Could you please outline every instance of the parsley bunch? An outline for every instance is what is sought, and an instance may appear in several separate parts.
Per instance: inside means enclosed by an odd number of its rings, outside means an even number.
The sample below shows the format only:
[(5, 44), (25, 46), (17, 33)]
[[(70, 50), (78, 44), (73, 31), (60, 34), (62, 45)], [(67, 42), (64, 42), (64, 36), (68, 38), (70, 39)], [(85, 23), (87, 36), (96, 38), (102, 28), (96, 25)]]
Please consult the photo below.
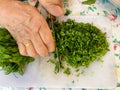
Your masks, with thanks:
[(34, 59), (34, 58), (23, 56), (21, 56), (19, 52), (18, 47), (15, 40), (14, 40), (8, 31), (4, 28), (0, 28), (0, 67), (3, 68), (1, 69), (5, 71), (5, 74), (10, 74), (12, 72), (17, 72), (22, 75), (23, 75), (24, 71), (23, 70), (26, 65), (27, 64), (33, 61)]
[(66, 22), (60, 22), (62, 23), (56, 22), (54, 22), (54, 27), (53, 34), (55, 39), (56, 45), (55, 58), (56, 56), (61, 60), (59, 61), (63, 61), (67, 62), (67, 64), (75, 68), (82, 66), (88, 67), (90, 63), (95, 61), (96, 60), (100, 60), (100, 58), (106, 54), (109, 49), (109, 44), (106, 38), (106, 33), (101, 32), (101, 30), (91, 24), (87, 23), (78, 23), (73, 20), (68, 19)]

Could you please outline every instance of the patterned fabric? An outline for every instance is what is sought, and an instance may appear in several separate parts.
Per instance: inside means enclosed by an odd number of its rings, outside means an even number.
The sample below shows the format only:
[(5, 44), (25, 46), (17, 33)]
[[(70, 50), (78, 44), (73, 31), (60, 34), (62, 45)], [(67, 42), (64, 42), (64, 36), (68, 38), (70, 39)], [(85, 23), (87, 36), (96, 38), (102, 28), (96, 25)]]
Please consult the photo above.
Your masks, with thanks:
[[(113, 35), (114, 33), (113, 37), (113, 41), (114, 45), (113, 50), (114, 48), (114, 53), (116, 65), (115, 65), (117, 77), (118, 77), (117, 80), (118, 80), (116, 86), (117, 87), (113, 90), (120, 90), (120, 9), (115, 6), (111, 4), (109, 0), (97, 0), (97, 2), (93, 5), (82, 5), (81, 2), (85, 0), (64, 0), (64, 6), (66, 9), (70, 9), (71, 11), (70, 17), (71, 16), (85, 16), (89, 15), (94, 16), (103, 16), (107, 18), (111, 21), (112, 25)], [(101, 88), (92, 89), (82, 88), (82, 89), (66, 88), (67, 89), (63, 88), (59, 89), (41, 88), (35, 88), (29, 87), (31, 88), (15, 88), (13, 89), (16, 90), (103, 90), (103, 89), (99, 89)], [(36, 1), (37, 0), (28, 0), (28, 3), (32, 5), (35, 5)], [(3, 87), (5, 88), (1, 88), (0, 90), (11, 90), (14, 88), (9, 87)], [(77, 2), (77, 4), (81, 5), (81, 8), (77, 9), (77, 6), (73, 3)], [(104, 90), (109, 90), (108, 89), (104, 89)]]

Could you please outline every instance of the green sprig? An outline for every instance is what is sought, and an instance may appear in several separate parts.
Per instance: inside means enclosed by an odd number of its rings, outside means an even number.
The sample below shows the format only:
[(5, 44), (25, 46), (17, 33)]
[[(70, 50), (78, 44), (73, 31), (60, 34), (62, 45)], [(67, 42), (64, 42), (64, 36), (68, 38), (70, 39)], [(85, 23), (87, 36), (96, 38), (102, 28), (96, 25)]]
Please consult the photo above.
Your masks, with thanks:
[(85, 0), (87, 1), (83, 1), (82, 4), (85, 4), (90, 5), (95, 3), (97, 1), (95, 0)]
[(5, 74), (9, 74), (13, 72), (17, 72), (22, 75), (24, 74), (24, 70), (23, 70), (27, 64), (33, 61), (35, 59), (31, 57), (28, 57), (20, 55), (17, 44), (16, 43), (16, 42), (12, 37), (8, 31), (4, 28), (0, 28), (0, 67), (3, 68), (1, 69), (5, 71)]

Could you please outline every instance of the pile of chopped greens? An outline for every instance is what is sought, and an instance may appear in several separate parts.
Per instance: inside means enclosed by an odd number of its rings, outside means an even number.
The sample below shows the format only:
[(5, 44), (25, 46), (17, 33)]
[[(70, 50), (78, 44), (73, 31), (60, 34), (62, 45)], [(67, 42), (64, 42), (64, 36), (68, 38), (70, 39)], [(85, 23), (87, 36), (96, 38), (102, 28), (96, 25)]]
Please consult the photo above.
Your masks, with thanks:
[(8, 31), (4, 28), (0, 28), (0, 65), (1, 69), (5, 71), (5, 74), (10, 74), (12, 72), (17, 72), (22, 75), (23, 75), (24, 71), (23, 70), (26, 65), (27, 64), (33, 61), (35, 59), (31, 57), (21, 56), (19, 52), (18, 47), (15, 40), (14, 40)]
[(60, 64), (64, 61), (70, 66), (74, 68), (78, 68), (82, 66), (87, 67), (88, 67), (90, 63), (94, 62), (96, 60), (100, 60), (102, 56), (104, 56), (109, 50), (109, 44), (106, 38), (106, 33), (104, 33), (98, 28), (92, 24), (88, 23), (80, 23), (76, 22), (73, 20), (68, 19), (66, 22), (54, 22), (54, 30), (52, 30), (54, 38), (55, 38), (56, 45), (56, 49), (54, 53), (56, 59), (58, 57)]

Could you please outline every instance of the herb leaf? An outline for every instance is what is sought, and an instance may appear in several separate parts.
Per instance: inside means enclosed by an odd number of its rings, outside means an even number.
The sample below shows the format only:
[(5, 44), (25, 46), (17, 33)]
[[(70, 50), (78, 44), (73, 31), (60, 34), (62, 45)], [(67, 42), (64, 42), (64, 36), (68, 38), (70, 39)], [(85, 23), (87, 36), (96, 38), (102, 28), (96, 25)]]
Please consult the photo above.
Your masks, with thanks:
[(86, 0), (88, 1), (83, 1), (82, 4), (85, 4), (90, 5), (95, 3), (97, 1), (95, 0)]

